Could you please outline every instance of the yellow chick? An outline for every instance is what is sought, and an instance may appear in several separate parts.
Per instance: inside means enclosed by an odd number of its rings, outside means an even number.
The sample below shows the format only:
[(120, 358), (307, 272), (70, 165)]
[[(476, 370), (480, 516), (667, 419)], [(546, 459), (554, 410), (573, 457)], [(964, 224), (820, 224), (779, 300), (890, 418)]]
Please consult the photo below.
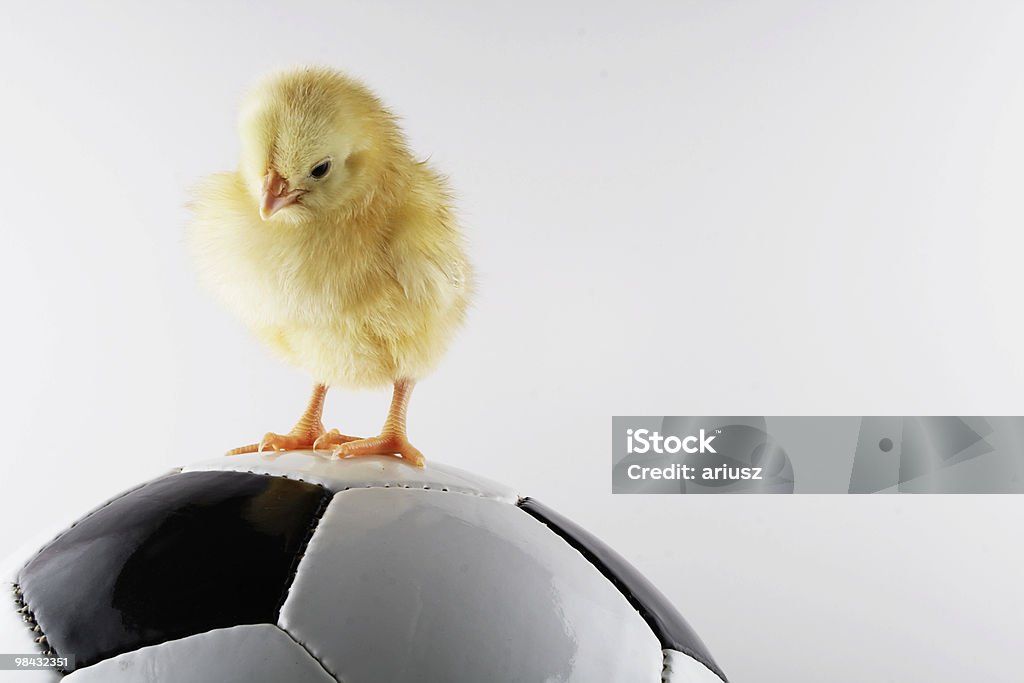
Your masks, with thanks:
[[(202, 277), (246, 326), (286, 361), (310, 373), (316, 385), (306, 411), (289, 434), (267, 433), (260, 442), (234, 449), (228, 455), (265, 450), (331, 449), (338, 456), (394, 455), (420, 467), (424, 457), (406, 438), (406, 409), (415, 382), (435, 367), (464, 319), (473, 288), (473, 277), (444, 178), (411, 154), (395, 117), (365, 85), (328, 68), (304, 68), (272, 74), (256, 86), (245, 100), (240, 115), (241, 157), (237, 171), (214, 174), (202, 182), (192, 202), (188, 241)], [(392, 403), (380, 436), (363, 439), (325, 430), (321, 419), (327, 387), (368, 388), (393, 385)]]

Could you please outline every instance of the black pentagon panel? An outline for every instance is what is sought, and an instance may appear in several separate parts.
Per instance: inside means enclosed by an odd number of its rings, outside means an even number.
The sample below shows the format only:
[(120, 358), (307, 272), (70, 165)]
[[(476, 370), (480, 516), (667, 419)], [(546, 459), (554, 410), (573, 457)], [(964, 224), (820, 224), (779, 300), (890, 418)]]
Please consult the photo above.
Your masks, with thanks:
[(526, 498), (519, 501), (519, 507), (532, 516), (545, 524), (577, 550), (617, 587), (651, 627), (665, 649), (676, 650), (692, 657), (704, 665), (725, 682), (726, 677), (711, 656), (703, 642), (672, 604), (661, 592), (621, 556), (596, 537), (565, 517), (532, 498)]
[(275, 623), (299, 559), (331, 495), (324, 487), (293, 480), (243, 472), (189, 472), (164, 476), (121, 496), (81, 520), (40, 551), (21, 571), (18, 578), (25, 602), (56, 654), (74, 654), (79, 668), (131, 650), (216, 629), (244, 624)]

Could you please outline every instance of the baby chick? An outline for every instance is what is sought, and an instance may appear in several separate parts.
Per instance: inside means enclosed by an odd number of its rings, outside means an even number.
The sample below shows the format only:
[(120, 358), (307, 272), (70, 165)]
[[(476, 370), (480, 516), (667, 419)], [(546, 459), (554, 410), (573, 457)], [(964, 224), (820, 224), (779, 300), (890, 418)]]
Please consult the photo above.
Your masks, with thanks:
[[(338, 456), (394, 455), (421, 467), (424, 457), (406, 438), (406, 409), (415, 382), (434, 368), (463, 321), (472, 291), (473, 276), (444, 179), (423, 162), (413, 159), (396, 119), (367, 87), (339, 72), (324, 68), (305, 68), (272, 74), (256, 86), (244, 101), (240, 117), (241, 157), (237, 171), (214, 174), (202, 182), (192, 202), (188, 240), (203, 279), (259, 338), (286, 361), (310, 373), (315, 383), (312, 398), (295, 427), (288, 434), (267, 433), (259, 443), (233, 449), (228, 455), (265, 450), (331, 449)], [(392, 404), (380, 435), (363, 439), (323, 429), (322, 412), (327, 387), (375, 387), (393, 385)]]

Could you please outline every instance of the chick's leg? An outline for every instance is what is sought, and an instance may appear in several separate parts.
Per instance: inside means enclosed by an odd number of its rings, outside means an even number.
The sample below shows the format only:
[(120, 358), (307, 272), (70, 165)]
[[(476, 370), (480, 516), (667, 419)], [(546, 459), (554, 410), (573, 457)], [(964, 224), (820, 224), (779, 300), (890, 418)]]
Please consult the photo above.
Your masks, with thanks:
[(269, 450), (278, 451), (315, 449), (325, 440), (330, 446), (358, 439), (343, 435), (336, 430), (326, 432), (322, 423), (322, 415), (327, 388), (325, 384), (316, 384), (307, 408), (295, 426), (289, 433), (284, 435), (268, 432), (259, 443), (251, 444), (233, 449), (226, 455), (235, 455)]
[(400, 380), (395, 382), (393, 396), (388, 416), (380, 435), (376, 437), (351, 441), (335, 446), (332, 453), (340, 457), (355, 457), (376, 455), (399, 456), (413, 466), (424, 467), (424, 458), (420, 451), (411, 445), (406, 436), (406, 416), (408, 403), (414, 384), (413, 380)]

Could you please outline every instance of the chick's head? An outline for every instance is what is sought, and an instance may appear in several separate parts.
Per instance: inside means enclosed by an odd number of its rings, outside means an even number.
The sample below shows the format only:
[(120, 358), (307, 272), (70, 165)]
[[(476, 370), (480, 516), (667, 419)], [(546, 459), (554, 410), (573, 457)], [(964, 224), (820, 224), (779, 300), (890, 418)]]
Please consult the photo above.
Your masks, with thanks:
[(332, 212), (348, 210), (372, 194), (391, 161), (403, 154), (405, 145), (394, 118), (367, 88), (339, 72), (323, 68), (304, 68), (272, 74), (251, 90), (242, 107), (240, 125), (242, 152), (239, 170), (264, 220), (295, 224), (316, 220)]

